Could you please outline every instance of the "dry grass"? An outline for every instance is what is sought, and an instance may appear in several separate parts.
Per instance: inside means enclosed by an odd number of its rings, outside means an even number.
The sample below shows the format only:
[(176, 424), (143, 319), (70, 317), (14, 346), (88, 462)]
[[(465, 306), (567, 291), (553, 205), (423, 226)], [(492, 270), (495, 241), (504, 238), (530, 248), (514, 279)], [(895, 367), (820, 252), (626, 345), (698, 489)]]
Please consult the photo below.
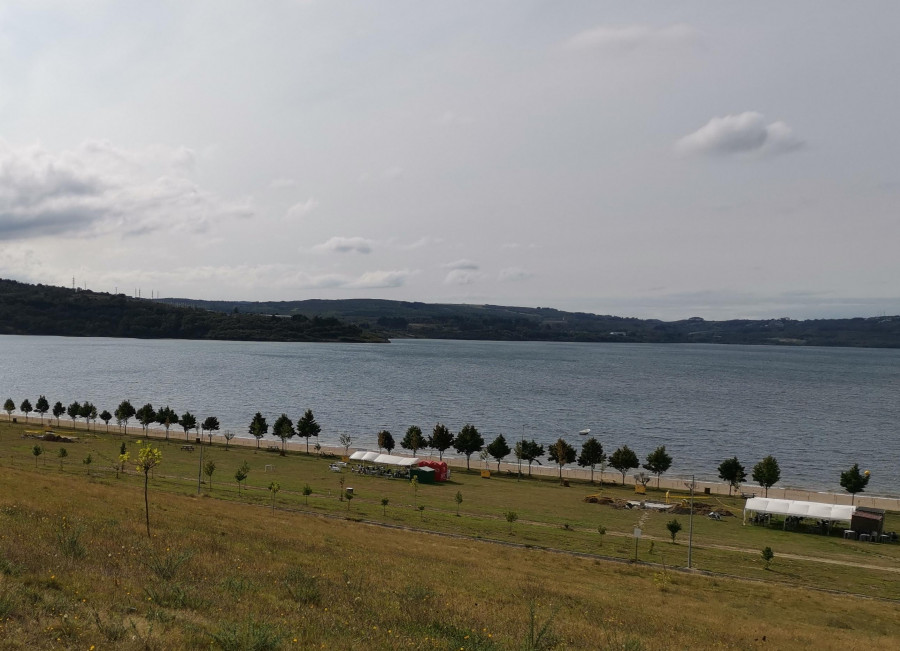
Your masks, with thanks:
[[(520, 649), (552, 642), (556, 648), (891, 648), (900, 634), (896, 604), (805, 590), (782, 585), (688, 575), (658, 569), (376, 526), (347, 519), (347, 503), (338, 501), (338, 478), (321, 459), (217, 449), (213, 490), (196, 496), (197, 453), (182, 452), (179, 445), (163, 446), (163, 463), (151, 485), (152, 540), (143, 531), (143, 488), (135, 475), (120, 478), (97, 462), (89, 477), (80, 461), (90, 449), (98, 459), (116, 457), (121, 440), (104, 437), (68, 444), (46, 444), (46, 466), (30, 457), (32, 441), (22, 440), (0, 425), (0, 649), (133, 649), (211, 648), (236, 649), (316, 648)], [(624, 537), (640, 514), (581, 502), (586, 487), (565, 489), (548, 483), (487, 480), (457, 474), (453, 486), (421, 486), (416, 497), (407, 482), (343, 475), (359, 496), (351, 502), (348, 516), (529, 544), (629, 556), (633, 540)], [(772, 572), (762, 570), (757, 554), (695, 547), (695, 565), (796, 583), (825, 564), (781, 558), (777, 540), (817, 554), (830, 549), (864, 562), (895, 563), (894, 546), (861, 546), (867, 555), (854, 557), (842, 540), (792, 534), (812, 541), (805, 546), (782, 532), (727, 523), (695, 522), (695, 540), (712, 545), (713, 537), (753, 549), (769, 543), (777, 552)], [(664, 517), (645, 522), (645, 531), (659, 536), (652, 557), (642, 541), (641, 559), (680, 563), (686, 546), (665, 543)], [(250, 490), (239, 495), (232, 474), (243, 459), (251, 461)], [(834, 566), (841, 586), (853, 588), (860, 570)], [(266, 486), (273, 477), (282, 485), (274, 513)], [(870, 571), (866, 580), (897, 584), (899, 575)], [(511, 508), (521, 515), (511, 534), (502, 513)], [(54, 455), (61, 445), (70, 452), (62, 472)], [(315, 489), (306, 510), (301, 490), (307, 482)], [(462, 517), (456, 517), (456, 490), (463, 492)], [(596, 526), (601, 520), (608, 529), (601, 548)], [(387, 517), (382, 514), (381, 497), (388, 497)], [(874, 559), (871, 547), (888, 556)]]

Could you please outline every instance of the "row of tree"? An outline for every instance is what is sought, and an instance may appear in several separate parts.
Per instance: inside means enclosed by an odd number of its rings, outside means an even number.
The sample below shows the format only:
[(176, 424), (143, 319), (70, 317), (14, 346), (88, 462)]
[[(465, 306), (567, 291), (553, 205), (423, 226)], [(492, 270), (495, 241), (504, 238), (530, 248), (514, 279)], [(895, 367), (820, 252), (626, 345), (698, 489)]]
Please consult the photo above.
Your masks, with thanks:
[[(659, 488), (661, 475), (670, 470), (673, 460), (662, 445), (647, 455), (642, 465), (634, 450), (624, 445), (607, 456), (601, 443), (593, 436), (585, 440), (579, 452), (561, 437), (547, 448), (533, 440), (520, 440), (511, 448), (501, 433), (488, 445), (475, 425), (465, 424), (456, 435), (441, 423), (437, 423), (428, 437), (417, 425), (410, 426), (401, 440), (400, 447), (412, 452), (413, 457), (421, 449), (437, 449), (441, 460), (445, 451), (452, 448), (458, 453), (466, 456), (468, 470), (472, 454), (479, 453), (483, 460), (495, 459), (499, 471), (500, 463), (512, 453), (519, 462), (527, 462), (529, 477), (533, 463), (541, 464), (540, 460), (546, 453), (550, 461), (558, 465), (561, 481), (563, 466), (577, 462), (578, 466), (590, 468), (592, 484), (595, 468), (606, 464), (621, 473), (623, 486), (628, 472), (640, 467), (657, 477)], [(49, 412), (58, 420), (65, 413), (75, 424), (78, 418), (84, 418), (89, 428), (91, 421), (103, 420), (108, 430), (110, 420), (114, 419), (127, 432), (128, 420), (136, 418), (146, 433), (150, 425), (159, 424), (165, 428), (167, 441), (171, 425), (178, 425), (184, 429), (186, 440), (190, 430), (208, 434), (210, 438), (220, 429), (218, 418), (211, 415), (201, 422), (189, 412), (179, 415), (167, 405), (157, 410), (149, 403), (136, 410), (129, 400), (123, 400), (112, 415), (106, 410), (99, 413), (93, 404), (73, 402), (67, 408), (57, 401), (52, 408), (45, 396), (41, 395), (33, 406), (26, 398), (18, 409), (27, 416), (33, 412), (40, 414), (41, 420)], [(295, 423), (283, 412), (272, 425), (272, 434), (282, 440), (281, 455), (285, 454), (286, 442), (295, 436), (306, 438), (306, 450), (309, 454), (309, 438), (319, 436), (321, 428), (310, 408)], [(769, 454), (752, 468), (752, 479), (763, 488), (767, 497), (768, 488), (781, 480), (780, 468), (776, 458)], [(719, 478), (729, 484), (729, 494), (746, 481), (747, 472), (736, 456), (723, 461), (718, 467)], [(864, 491), (870, 479), (870, 471), (860, 472), (857, 463), (841, 474), (840, 484), (851, 496)], [(249, 425), (248, 432), (257, 439), (257, 449), (269, 430), (267, 419), (257, 411)], [(390, 431), (380, 430), (377, 435), (377, 447), (390, 453), (397, 445)], [(10, 418), (16, 407), (12, 399), (6, 399), (3, 408)], [(347, 452), (352, 442), (350, 435), (340, 435), (340, 442)], [(642, 472), (636, 475), (636, 481), (648, 484), (649, 476)], [(226, 447), (234, 436), (233, 432), (225, 431)]]

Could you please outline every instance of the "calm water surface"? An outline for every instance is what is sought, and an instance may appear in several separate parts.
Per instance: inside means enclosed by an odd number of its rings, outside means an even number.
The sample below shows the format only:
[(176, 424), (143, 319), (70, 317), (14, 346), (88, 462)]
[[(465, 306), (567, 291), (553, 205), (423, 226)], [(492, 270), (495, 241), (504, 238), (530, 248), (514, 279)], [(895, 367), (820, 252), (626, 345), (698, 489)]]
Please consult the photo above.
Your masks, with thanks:
[(626, 443), (642, 458), (660, 444), (675, 458), (671, 473), (696, 473), (701, 477), (715, 477), (718, 462), (736, 454), (748, 469), (763, 456), (774, 453), (782, 467), (782, 485), (839, 490), (838, 473), (856, 462), (873, 473), (868, 493), (900, 494), (900, 350), (693, 345), (581, 344), (525, 342), (396, 341), (388, 345), (218, 342), (0, 336), (0, 399), (32, 400), (44, 393), (51, 402), (89, 401), (111, 411), (126, 397), (137, 407), (146, 402), (204, 416), (217, 415), (223, 427), (245, 435), (252, 415), (259, 409), (271, 423), (284, 411), (295, 421), (306, 408), (312, 408), (322, 428), (321, 442), (336, 444), (340, 432), (354, 436), (354, 447), (375, 447), (375, 433), (388, 428), (398, 443), (408, 425), (418, 424), (427, 434), (437, 421), (456, 431), (467, 422), (476, 425), (488, 442), (502, 432), (511, 443), (523, 435), (547, 444), (562, 436), (578, 447), (583, 439), (576, 432), (589, 427), (609, 452)]

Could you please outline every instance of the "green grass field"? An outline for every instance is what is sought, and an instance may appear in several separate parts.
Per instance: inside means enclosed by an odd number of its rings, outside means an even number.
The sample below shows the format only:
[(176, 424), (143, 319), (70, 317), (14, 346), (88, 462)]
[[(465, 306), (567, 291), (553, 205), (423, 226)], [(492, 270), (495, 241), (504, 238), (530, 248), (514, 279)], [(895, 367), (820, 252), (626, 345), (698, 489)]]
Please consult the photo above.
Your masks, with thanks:
[[(217, 464), (210, 486), (205, 475), (198, 495), (199, 450), (182, 451), (183, 438), (153, 442), (164, 455), (150, 482), (151, 539), (144, 528), (143, 478), (130, 462), (118, 478), (115, 468), (122, 442), (134, 460), (139, 438), (77, 431), (73, 443), (52, 443), (23, 438), (24, 426), (0, 424), (0, 648), (221, 648), (226, 649), (349, 648), (519, 649), (524, 648), (890, 648), (900, 636), (896, 599), (900, 599), (900, 545), (866, 544), (830, 536), (740, 524), (741, 500), (702, 496), (736, 515), (719, 521), (694, 516), (692, 565), (710, 575), (676, 571), (687, 564), (688, 515), (676, 515), (684, 527), (673, 545), (664, 524), (674, 516), (584, 502), (587, 494), (632, 499), (633, 489), (496, 476), (489, 479), (457, 470), (447, 484), (413, 486), (407, 481), (331, 472), (326, 459), (300, 454), (280, 455), (244, 447), (204, 446), (203, 455)], [(251, 466), (246, 489), (239, 490), (233, 475), (244, 460)], [(776, 554), (770, 570), (765, 570), (759, 551), (769, 545)], [(639, 524), (644, 531), (635, 565), (632, 529)], [(341, 480), (355, 492), (352, 501), (341, 500)], [(900, 529), (898, 514), (890, 514), (887, 529)], [(275, 497), (266, 488), (273, 480), (281, 486)], [(510, 524), (504, 515), (512, 510), (519, 517)], [(44, 452), (37, 458), (31, 452), (37, 443)]]

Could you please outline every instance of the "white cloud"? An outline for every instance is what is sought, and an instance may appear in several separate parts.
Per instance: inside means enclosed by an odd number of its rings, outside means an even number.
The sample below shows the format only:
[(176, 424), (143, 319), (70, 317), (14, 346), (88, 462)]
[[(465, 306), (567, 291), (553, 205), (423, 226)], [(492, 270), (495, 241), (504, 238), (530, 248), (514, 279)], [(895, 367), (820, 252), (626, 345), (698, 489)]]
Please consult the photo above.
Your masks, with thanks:
[(393, 181), (402, 178), (404, 174), (404, 170), (398, 166), (393, 166), (383, 170), (381, 174), (384, 179)]
[(458, 268), (450, 271), (446, 276), (444, 280), (444, 284), (449, 285), (468, 285), (473, 284), (479, 281), (483, 278), (483, 273), (465, 268)]
[(412, 271), (406, 269), (402, 270), (378, 271), (365, 272), (356, 279), (345, 284), (344, 287), (350, 289), (396, 288), (405, 285), (410, 276), (414, 274)]
[(217, 218), (252, 215), (249, 202), (230, 202), (202, 189), (182, 174), (193, 165), (194, 154), (186, 148), (157, 146), (133, 151), (117, 148), (104, 141), (89, 141), (74, 149), (53, 153), (38, 145), (16, 148), (0, 141), (0, 238), (16, 239), (77, 233), (81, 236), (95, 236), (103, 233), (138, 234), (166, 228), (175, 232), (205, 232)]
[(478, 264), (471, 260), (467, 259), (462, 259), (444, 264), (442, 267), (446, 269), (457, 270), (477, 270), (480, 268)]
[(289, 208), (287, 212), (287, 217), (295, 219), (305, 216), (315, 210), (320, 204), (316, 199), (310, 197), (308, 200), (296, 203)]
[(778, 121), (766, 124), (764, 116), (757, 112), (750, 111), (739, 114), (713, 118), (705, 125), (696, 131), (678, 140), (675, 146), (677, 152), (688, 155), (695, 154), (725, 155), (757, 152), (773, 154), (784, 153), (795, 150), (803, 146), (803, 141), (794, 135), (793, 131), (786, 123)]
[(505, 282), (516, 282), (525, 280), (532, 277), (532, 273), (524, 269), (517, 267), (509, 267), (501, 270), (500, 271), (498, 276), (500, 281)]
[(362, 237), (343, 237), (335, 236), (324, 242), (313, 247), (313, 250), (318, 252), (345, 253), (355, 252), (356, 253), (367, 254), (371, 252), (372, 248), (372, 242)]
[(436, 238), (429, 236), (424, 236), (406, 245), (399, 245), (399, 248), (403, 250), (415, 250), (429, 245), (438, 244), (444, 241), (440, 238)]
[(639, 25), (616, 26), (602, 25), (580, 32), (563, 43), (566, 48), (576, 50), (597, 50), (628, 51), (640, 48), (664, 48), (681, 47), (695, 44), (699, 39), (699, 32), (689, 25), (679, 23), (661, 27), (654, 27), (646, 25)]

